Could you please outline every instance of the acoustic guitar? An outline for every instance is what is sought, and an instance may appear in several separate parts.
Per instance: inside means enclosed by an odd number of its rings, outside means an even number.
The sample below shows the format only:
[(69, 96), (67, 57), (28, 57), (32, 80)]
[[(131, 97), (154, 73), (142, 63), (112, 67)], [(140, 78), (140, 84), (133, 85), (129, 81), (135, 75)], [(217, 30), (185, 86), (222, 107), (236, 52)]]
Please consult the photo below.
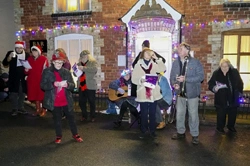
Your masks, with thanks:
[(114, 101), (115, 101), (121, 98), (128, 97), (128, 87), (126, 86), (122, 86), (124, 87), (120, 87), (126, 92), (124, 94), (118, 93), (120, 92), (113, 89), (109, 89), (108, 94), (109, 100)]

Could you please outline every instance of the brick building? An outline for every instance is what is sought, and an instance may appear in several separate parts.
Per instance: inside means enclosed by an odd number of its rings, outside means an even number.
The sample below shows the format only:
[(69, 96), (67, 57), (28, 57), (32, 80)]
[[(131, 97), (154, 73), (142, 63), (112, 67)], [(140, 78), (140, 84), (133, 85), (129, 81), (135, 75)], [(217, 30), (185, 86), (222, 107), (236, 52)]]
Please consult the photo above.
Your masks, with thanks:
[[(245, 83), (244, 90), (250, 90), (250, 67), (247, 66), (250, 62), (250, 25), (249, 21), (250, 11), (250, 0), (240, 0), (243, 2), (227, 2), (228, 0), (138, 0), (89, 0), (85, 1), (79, 0), (62, 0), (57, 2), (56, 0), (38, 0), (34, 1), (26, 0), (14, 0), (15, 25), (17, 29), (16, 38), (26, 41), (26, 47), (30, 49), (30, 40), (47, 41), (46, 48), (47, 56), (50, 58), (55, 48), (60, 47), (65, 48), (72, 63), (76, 62), (80, 51), (83, 49), (89, 49), (100, 64), (97, 76), (98, 84), (99, 88), (107, 88), (110, 81), (118, 77), (120, 71), (126, 67), (130, 67), (130, 64), (138, 50), (137, 46), (132, 40), (137, 37), (123, 19), (127, 14), (132, 12), (132, 19), (127, 21), (136, 21), (146, 19), (151, 21), (159, 17), (160, 10), (165, 10), (166, 14), (164, 17), (168, 16), (174, 25), (174, 29), (157, 29), (157, 31), (166, 31), (171, 32), (171, 49), (168, 54), (173, 58), (176, 44), (182, 41), (189, 43), (194, 51), (194, 56), (198, 58), (202, 63), (205, 69), (205, 73), (206, 77), (202, 87), (202, 95), (212, 95), (207, 89), (207, 83), (212, 71), (218, 67), (219, 60), (223, 57), (228, 57), (239, 70)], [(141, 13), (141, 18), (139, 18), (141, 12), (146, 5), (149, 9), (155, 7), (155, 15), (149, 12)], [(157, 27), (165, 25), (152, 23), (147, 25), (150, 31), (154, 31)], [(180, 14), (180, 19), (173, 18), (179, 14)], [(133, 20), (137, 15), (138, 17)]]

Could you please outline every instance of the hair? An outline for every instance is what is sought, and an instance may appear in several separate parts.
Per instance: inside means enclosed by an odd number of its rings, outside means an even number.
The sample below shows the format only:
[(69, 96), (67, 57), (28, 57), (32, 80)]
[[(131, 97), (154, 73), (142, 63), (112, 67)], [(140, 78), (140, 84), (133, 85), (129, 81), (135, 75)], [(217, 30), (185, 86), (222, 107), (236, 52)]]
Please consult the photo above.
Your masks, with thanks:
[(146, 47), (150, 48), (150, 44), (149, 40), (144, 40), (142, 44), (142, 47)]
[(233, 66), (230, 61), (229, 59), (225, 58), (224, 58), (220, 60), (219, 64), (220, 68), (223, 63), (227, 63), (230, 68), (233, 68)]
[(68, 59), (68, 58), (64, 49), (62, 48), (58, 48), (54, 51), (57, 52), (61, 52), (65, 54), (66, 58), (67, 61)]
[(80, 53), (80, 57), (85, 56), (87, 56), (89, 61), (93, 62), (97, 60), (92, 56), (88, 50), (85, 50)]
[(185, 42), (183, 42), (179, 45), (182, 46), (184, 46), (186, 49), (190, 51), (191, 50), (191, 46)]
[(148, 52), (155, 53), (150, 49), (144, 49), (141, 53), (139, 59), (143, 59), (146, 52)]

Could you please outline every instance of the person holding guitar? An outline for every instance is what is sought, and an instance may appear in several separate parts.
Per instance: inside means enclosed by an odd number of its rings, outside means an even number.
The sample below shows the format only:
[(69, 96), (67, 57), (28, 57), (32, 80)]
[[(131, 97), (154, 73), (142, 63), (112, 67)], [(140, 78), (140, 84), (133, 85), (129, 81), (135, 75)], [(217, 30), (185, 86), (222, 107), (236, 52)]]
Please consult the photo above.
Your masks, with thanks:
[(109, 85), (109, 98), (110, 100), (115, 102), (115, 103), (120, 109), (120, 113), (118, 117), (118, 120), (114, 122), (114, 123), (116, 127), (120, 127), (121, 125), (122, 119), (124, 115), (128, 108), (130, 110), (131, 114), (137, 118), (139, 117), (139, 114), (136, 108), (138, 105), (139, 104), (135, 101), (135, 97), (131, 96), (130, 95), (128, 92), (128, 86), (132, 87), (131, 86), (131, 71), (129, 70), (123, 70), (119, 79), (112, 81)]

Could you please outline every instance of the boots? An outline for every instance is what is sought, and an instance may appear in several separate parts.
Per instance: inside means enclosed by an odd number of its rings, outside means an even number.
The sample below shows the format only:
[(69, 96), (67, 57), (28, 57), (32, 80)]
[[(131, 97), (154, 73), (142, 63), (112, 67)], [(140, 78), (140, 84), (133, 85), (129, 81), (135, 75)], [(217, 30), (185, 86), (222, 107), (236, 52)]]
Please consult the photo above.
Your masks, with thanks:
[(41, 110), (40, 115), (41, 117), (45, 116), (45, 115), (47, 111), (46, 109), (42, 107), (42, 103), (41, 105)]
[(40, 102), (39, 101), (35, 101), (36, 108), (36, 112), (31, 115), (33, 116), (39, 116), (40, 112)]
[(156, 129), (161, 129), (165, 128), (166, 125), (165, 122), (160, 122), (158, 126), (157, 125)]

